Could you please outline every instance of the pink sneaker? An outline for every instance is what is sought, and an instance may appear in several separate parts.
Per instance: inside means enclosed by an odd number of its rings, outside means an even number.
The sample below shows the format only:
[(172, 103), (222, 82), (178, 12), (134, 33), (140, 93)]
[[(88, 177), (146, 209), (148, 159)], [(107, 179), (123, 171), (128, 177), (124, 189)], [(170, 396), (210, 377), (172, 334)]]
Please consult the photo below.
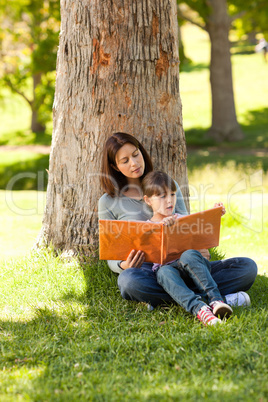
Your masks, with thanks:
[(220, 317), (222, 320), (225, 316), (225, 318), (228, 318), (233, 312), (232, 308), (227, 304), (220, 300), (219, 301), (215, 301), (211, 303), (210, 302), (210, 306), (214, 315), (217, 317)]
[(209, 307), (210, 306), (205, 305), (198, 311), (197, 318), (205, 325), (213, 325), (221, 323), (221, 320), (214, 315)]

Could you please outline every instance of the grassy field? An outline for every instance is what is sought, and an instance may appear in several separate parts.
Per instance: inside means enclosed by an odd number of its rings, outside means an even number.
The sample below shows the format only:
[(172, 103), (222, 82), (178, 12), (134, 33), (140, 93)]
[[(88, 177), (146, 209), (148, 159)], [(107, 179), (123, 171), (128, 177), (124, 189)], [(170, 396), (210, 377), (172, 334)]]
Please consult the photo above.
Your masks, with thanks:
[[(211, 207), (217, 201), (223, 201), (227, 208), (227, 213), (222, 220), (220, 250), (228, 257), (241, 255), (253, 258), (259, 266), (259, 276), (249, 292), (252, 302), (251, 308), (236, 308), (230, 320), (218, 328), (205, 328), (177, 306), (160, 307), (149, 313), (145, 304), (123, 301), (117, 287), (117, 276), (112, 273), (104, 262), (95, 261), (82, 266), (75, 260), (67, 261), (49, 251), (30, 251), (40, 230), (45, 201), (45, 170), (48, 166), (48, 156), (33, 152), (17, 151), (1, 153), (0, 164), (0, 215), (0, 284), (1, 288), (0, 309), (0, 400), (5, 402), (22, 401), (195, 401), (268, 401), (267, 368), (267, 335), (268, 281), (267, 276), (268, 196), (268, 164), (266, 154), (261, 151), (268, 147), (268, 97), (267, 66), (259, 54), (241, 54), (237, 47), (233, 48), (233, 60), (238, 117), (246, 136), (244, 142), (237, 144), (225, 144), (219, 149), (204, 135), (210, 123), (210, 108), (208, 65), (209, 48), (206, 35), (195, 28), (186, 26), (183, 32), (187, 54), (194, 62), (181, 73), (181, 89), (184, 123), (188, 145), (201, 147), (188, 150), (188, 167), (192, 212)], [(49, 144), (51, 127), (43, 138), (28, 131), (30, 116), (20, 98), (6, 96), (3, 123), (0, 128), (0, 145)], [(4, 190), (13, 177), (17, 179), (11, 192)], [(30, 175), (23, 179), (19, 175), (23, 171)]]
[(216, 328), (204, 328), (189, 315), (176, 306), (158, 308), (149, 313), (145, 305), (125, 301), (120, 297), (116, 282), (116, 276), (110, 272), (104, 263), (96, 262), (82, 268), (74, 261), (68, 263), (45, 252), (13, 263), (9, 262), (3, 265), (1, 271), (1, 282), (4, 293), (0, 301), (1, 350), (0, 397), (3, 401), (164, 401), (190, 400), (227, 401), (266, 401), (268, 396), (267, 377), (267, 298), (263, 297), (267, 289), (267, 277), (258, 277), (250, 293), (253, 305), (248, 309), (236, 308), (234, 316), (226, 323)]

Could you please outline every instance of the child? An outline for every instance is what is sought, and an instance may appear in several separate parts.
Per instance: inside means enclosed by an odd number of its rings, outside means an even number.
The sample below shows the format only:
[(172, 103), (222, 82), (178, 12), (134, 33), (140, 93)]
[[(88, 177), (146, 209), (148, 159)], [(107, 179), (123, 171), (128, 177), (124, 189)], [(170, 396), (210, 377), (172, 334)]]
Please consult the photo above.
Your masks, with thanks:
[[(202, 256), (200, 252), (195, 250), (188, 250), (181, 255), (179, 259), (169, 262), (164, 265), (154, 264), (152, 269), (156, 272), (158, 282), (173, 299), (187, 311), (195, 315), (204, 325), (213, 325), (221, 322), (221, 318), (230, 316), (233, 313), (231, 307), (222, 301), (222, 297), (215, 282), (210, 273), (210, 265), (208, 260)], [(150, 222), (162, 222), (167, 225), (172, 225), (181, 215), (173, 213), (176, 202), (176, 187), (175, 183), (166, 173), (158, 171), (154, 171), (147, 174), (142, 182), (142, 186), (144, 197), (144, 201), (153, 209), (153, 215)], [(193, 290), (194, 289), (200, 293), (205, 294), (208, 299), (209, 305), (202, 301), (200, 295)], [(213, 207), (222, 206), (222, 214), (226, 213), (222, 203), (217, 203)]]

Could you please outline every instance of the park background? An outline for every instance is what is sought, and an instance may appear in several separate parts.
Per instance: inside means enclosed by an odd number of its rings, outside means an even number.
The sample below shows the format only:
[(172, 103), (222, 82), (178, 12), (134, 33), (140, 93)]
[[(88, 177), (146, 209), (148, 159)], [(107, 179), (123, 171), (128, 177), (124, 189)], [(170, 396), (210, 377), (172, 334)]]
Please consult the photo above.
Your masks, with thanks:
[[(1, 88), (0, 165), (0, 202), (1, 323), (2, 354), (0, 395), (2, 400), (84, 400), (166, 400), (206, 398), (210, 400), (267, 400), (267, 384), (265, 380), (267, 349), (267, 294), (268, 176), (267, 172), (268, 126), (268, 64), (261, 53), (255, 53), (253, 46), (231, 31), (233, 77), (237, 116), (246, 138), (241, 141), (218, 144), (207, 138), (206, 133), (211, 121), (211, 106), (209, 76), (209, 59), (210, 47), (208, 35), (197, 27), (187, 23), (181, 27), (185, 53), (191, 61), (182, 66), (180, 76), (180, 91), (183, 109), (183, 122), (187, 145), (191, 211), (195, 212), (209, 207), (220, 200), (227, 206), (227, 214), (223, 217), (219, 250), (225, 257), (244, 256), (252, 258), (257, 262), (260, 275), (250, 293), (253, 308), (246, 312), (239, 310), (224, 331), (217, 329), (206, 333), (177, 307), (156, 311), (150, 317), (145, 307), (121, 300), (116, 287), (116, 279), (104, 263), (96, 263), (96, 267), (81, 267), (77, 261), (65, 261), (49, 251), (32, 250), (41, 226), (45, 204), (46, 172), (48, 168), (52, 124), (49, 120), (44, 134), (35, 134), (30, 129), (31, 111), (26, 101), (5, 87)], [(116, 330), (121, 338), (120, 346), (116, 340)], [(180, 338), (175, 326), (180, 325)], [(133, 363), (132, 370), (128, 363), (129, 358)], [(210, 379), (205, 376), (207, 369)]]

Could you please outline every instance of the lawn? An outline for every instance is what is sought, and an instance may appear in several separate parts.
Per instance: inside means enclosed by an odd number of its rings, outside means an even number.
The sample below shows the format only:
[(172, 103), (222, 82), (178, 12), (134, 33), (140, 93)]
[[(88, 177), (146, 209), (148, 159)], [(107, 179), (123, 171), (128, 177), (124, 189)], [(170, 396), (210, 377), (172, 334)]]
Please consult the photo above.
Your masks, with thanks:
[[(206, 139), (205, 133), (210, 123), (207, 61), (209, 52), (206, 34), (186, 26), (183, 32), (187, 54), (194, 63), (181, 73), (181, 90), (184, 124), (188, 146), (188, 169), (192, 213), (210, 207), (217, 201), (223, 201), (227, 208), (227, 213), (222, 220), (220, 251), (228, 257), (241, 255), (253, 258), (258, 263), (259, 275), (249, 294), (253, 304), (248, 308), (235, 308), (233, 317), (220, 327), (206, 328), (177, 306), (160, 307), (149, 313), (145, 304), (125, 301), (121, 298), (117, 285), (117, 276), (110, 271), (105, 263), (94, 260), (82, 266), (75, 260), (66, 260), (48, 250), (31, 251), (40, 229), (45, 202), (46, 169), (48, 165), (48, 155), (20, 151), (1, 153), (0, 168), (0, 241), (0, 284), (1, 288), (0, 309), (0, 401), (8, 401), (212, 401), (268, 401), (267, 368), (267, 336), (268, 280), (267, 275), (268, 197), (268, 165), (266, 153), (261, 151), (267, 149), (268, 105), (267, 68), (259, 54), (240, 54), (235, 47), (233, 59), (238, 117), (246, 136), (244, 142), (237, 144), (226, 144), (220, 149)], [(50, 131), (42, 138), (27, 131), (30, 117), (23, 102), (16, 98), (7, 98), (4, 116), (0, 130), (0, 145), (49, 144)], [(17, 180), (12, 188), (10, 181), (14, 176)], [(17, 176), (23, 171), (28, 173), (28, 177)], [(14, 191), (4, 191), (8, 183)], [(200, 148), (194, 150), (190, 147), (200, 144)], [(258, 72), (252, 80), (252, 71)]]
[(47, 252), (40, 252), (23, 259), (2, 264), (1, 274), (2, 296), (0, 303), (1, 350), (0, 397), (3, 401), (175, 401), (203, 400), (214, 401), (266, 401), (268, 396), (267, 371), (267, 277), (259, 276), (249, 293), (253, 302), (250, 308), (235, 308), (233, 318), (219, 327), (205, 328), (177, 306), (160, 307), (149, 313), (144, 304), (124, 301), (117, 290), (116, 277), (107, 267), (105, 263), (96, 261), (82, 267), (75, 261), (67, 262)]

